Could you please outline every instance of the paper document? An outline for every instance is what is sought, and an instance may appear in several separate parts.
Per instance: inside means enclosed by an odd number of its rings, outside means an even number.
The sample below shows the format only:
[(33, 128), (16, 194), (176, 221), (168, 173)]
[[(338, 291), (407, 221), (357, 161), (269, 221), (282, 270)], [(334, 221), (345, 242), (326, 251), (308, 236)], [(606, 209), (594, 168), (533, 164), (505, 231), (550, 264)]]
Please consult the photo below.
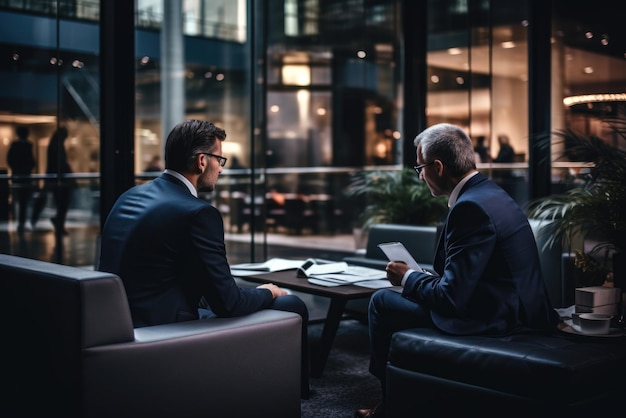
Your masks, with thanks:
[(344, 262), (335, 262), (318, 264), (315, 259), (308, 259), (302, 266), (298, 268), (298, 277), (309, 277), (317, 275), (327, 274), (334, 273), (342, 273), (348, 269), (348, 264)]
[(323, 260), (317, 260), (312, 258), (305, 261), (298, 269), (298, 277), (307, 278), (310, 283), (317, 284), (323, 286), (337, 286), (354, 284), (367, 281), (374, 281), (386, 279), (386, 271), (360, 266), (353, 266), (349, 265), (345, 262), (330, 262)]
[[(382, 276), (376, 277), (365, 277), (339, 273), (337, 274), (326, 274), (311, 276), (314, 278), (324, 280), (331, 281), (343, 284), (353, 284), (359, 282), (374, 280), (380, 280)], [(383, 271), (383, 275), (387, 276), (386, 275)]]
[(352, 285), (376, 289), (394, 286), (387, 279), (365, 278), (343, 274), (327, 274), (325, 275), (311, 276), (306, 280), (310, 283), (329, 287), (347, 285)]
[(343, 283), (339, 283), (320, 279), (313, 278), (309, 278), (306, 280), (310, 283), (326, 287), (332, 287), (345, 285)]
[(327, 262), (314, 259), (311, 258), (305, 261), (298, 269), (298, 277), (305, 278), (309, 278), (328, 279), (334, 281), (348, 284), (360, 281), (380, 279), (386, 278), (386, 271), (360, 266), (351, 266), (344, 262)]
[(398, 262), (403, 262), (407, 264), (410, 268), (419, 272), (423, 272), (423, 270), (411, 255), (406, 248), (401, 242), (390, 242), (378, 244), (379, 249), (380, 248), (390, 261)]
[(371, 268), (363, 266), (348, 266), (348, 268), (342, 273), (346, 275), (351, 275), (360, 277), (360, 281), (371, 280), (386, 279), (387, 275), (386, 271), (378, 269)]
[(258, 263), (243, 263), (239, 264), (231, 265), (231, 270), (240, 270), (255, 271), (272, 272), (296, 269), (303, 265), (305, 262), (305, 260), (295, 260), (280, 258), (272, 258), (264, 262)]

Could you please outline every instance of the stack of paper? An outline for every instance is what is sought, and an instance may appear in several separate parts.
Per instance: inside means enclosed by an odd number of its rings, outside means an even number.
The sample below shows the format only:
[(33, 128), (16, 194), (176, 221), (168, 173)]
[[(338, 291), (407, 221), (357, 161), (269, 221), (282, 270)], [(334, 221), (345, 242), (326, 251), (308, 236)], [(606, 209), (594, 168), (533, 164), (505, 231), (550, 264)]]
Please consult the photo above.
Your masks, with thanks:
[(231, 274), (235, 276), (241, 276), (252, 275), (267, 272), (273, 272), (296, 269), (304, 264), (305, 260), (295, 260), (280, 258), (271, 258), (264, 262), (256, 263), (244, 263), (231, 265)]
[[(324, 286), (335, 286), (353, 284), (357, 285), (369, 281), (378, 281), (386, 278), (386, 271), (360, 266), (351, 266), (344, 262), (321, 264), (307, 264), (311, 261), (308, 260), (298, 271), (301, 277), (307, 277), (308, 282)], [(379, 287), (386, 287), (379, 284)]]
[(377, 288), (392, 287), (391, 283), (387, 280), (385, 271), (361, 266), (353, 266), (343, 262), (336, 262), (311, 258), (306, 260), (295, 260), (280, 258), (271, 258), (264, 262), (256, 263), (244, 263), (231, 265), (231, 275), (242, 277), (269, 272), (275, 272), (287, 270), (297, 270), (298, 277), (306, 278), (311, 283), (328, 287), (346, 285), (354, 285), (371, 288)]

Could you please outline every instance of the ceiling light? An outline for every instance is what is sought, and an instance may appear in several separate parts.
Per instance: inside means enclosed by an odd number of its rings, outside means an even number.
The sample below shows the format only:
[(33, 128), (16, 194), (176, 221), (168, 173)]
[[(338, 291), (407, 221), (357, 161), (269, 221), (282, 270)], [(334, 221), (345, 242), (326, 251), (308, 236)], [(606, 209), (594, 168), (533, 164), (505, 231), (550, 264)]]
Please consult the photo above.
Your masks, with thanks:
[(515, 48), (516, 45), (515, 44), (513, 41), (506, 41), (501, 43), (502, 48), (507, 49)]
[(460, 55), (462, 52), (460, 48), (450, 48), (447, 50), (450, 55)]
[(586, 103), (601, 102), (611, 102), (626, 101), (626, 93), (611, 93), (607, 94), (592, 94), (564, 97), (563, 102), (566, 106), (570, 106), (578, 104)]
[(601, 43), (603, 46), (607, 46), (609, 43), (609, 36), (605, 34), (602, 35)]

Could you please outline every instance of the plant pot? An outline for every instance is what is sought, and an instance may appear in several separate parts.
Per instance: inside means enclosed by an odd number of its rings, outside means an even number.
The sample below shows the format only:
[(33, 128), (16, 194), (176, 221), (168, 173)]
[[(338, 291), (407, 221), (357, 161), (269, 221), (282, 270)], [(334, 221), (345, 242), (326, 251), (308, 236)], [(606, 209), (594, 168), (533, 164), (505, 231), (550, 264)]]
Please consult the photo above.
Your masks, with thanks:
[(355, 228), (357, 227), (353, 228), (353, 234), (355, 243), (355, 247), (357, 250), (361, 249), (365, 249), (367, 245), (368, 234), (361, 229), (362, 228)]

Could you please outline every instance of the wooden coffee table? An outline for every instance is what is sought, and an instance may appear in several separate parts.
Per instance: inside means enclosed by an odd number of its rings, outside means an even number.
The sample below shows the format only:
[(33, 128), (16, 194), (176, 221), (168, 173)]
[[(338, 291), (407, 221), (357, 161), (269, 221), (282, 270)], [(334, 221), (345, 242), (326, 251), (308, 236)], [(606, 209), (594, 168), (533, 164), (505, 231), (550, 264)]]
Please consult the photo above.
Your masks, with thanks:
[(283, 271), (238, 277), (256, 283), (272, 283), (278, 286), (309, 294), (330, 298), (330, 304), (323, 328), (319, 346), (316, 350), (312, 350), (311, 357), (311, 377), (321, 377), (329, 354), (347, 303), (351, 299), (369, 298), (376, 289), (373, 289), (351, 285), (346, 285), (330, 287), (326, 287), (309, 283), (306, 279), (297, 277), (296, 269)]

